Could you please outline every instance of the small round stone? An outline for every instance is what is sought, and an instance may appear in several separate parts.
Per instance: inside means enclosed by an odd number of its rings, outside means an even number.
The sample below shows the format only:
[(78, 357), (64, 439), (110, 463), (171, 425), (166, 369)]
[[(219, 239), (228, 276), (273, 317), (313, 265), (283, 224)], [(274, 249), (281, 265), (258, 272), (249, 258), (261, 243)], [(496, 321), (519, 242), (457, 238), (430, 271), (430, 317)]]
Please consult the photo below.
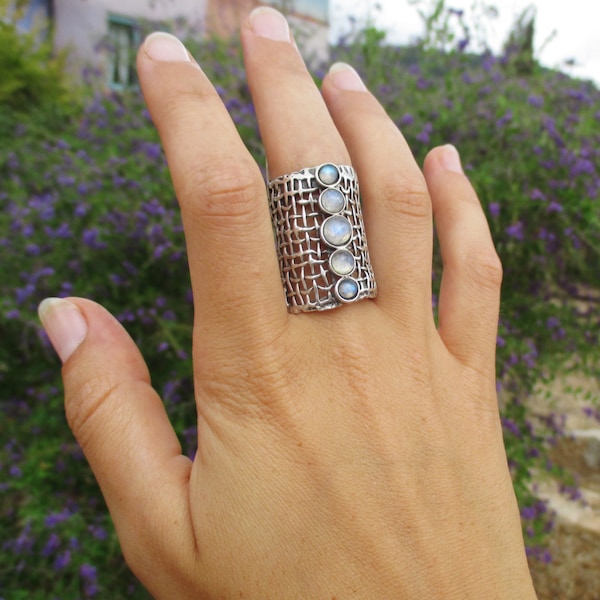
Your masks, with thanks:
[(359, 288), (358, 284), (354, 279), (348, 278), (344, 278), (339, 280), (337, 284), (335, 289), (337, 295), (340, 300), (348, 302), (353, 300), (357, 297), (359, 292)]
[(320, 205), (323, 210), (331, 214), (335, 214), (340, 212), (345, 209), (346, 200), (343, 194), (338, 189), (332, 188), (328, 188), (321, 193), (319, 200)]
[(317, 174), (317, 178), (322, 185), (329, 186), (335, 185), (339, 181), (341, 176), (339, 170), (335, 165), (329, 163), (323, 165), (318, 169)]
[(352, 253), (344, 249), (339, 249), (332, 253), (329, 260), (330, 267), (338, 276), (343, 276), (351, 274), (355, 268), (355, 258)]
[(352, 234), (352, 226), (349, 220), (341, 216), (337, 215), (328, 218), (324, 221), (321, 230), (321, 235), (326, 243), (334, 247), (341, 247), (346, 245), (350, 241)]

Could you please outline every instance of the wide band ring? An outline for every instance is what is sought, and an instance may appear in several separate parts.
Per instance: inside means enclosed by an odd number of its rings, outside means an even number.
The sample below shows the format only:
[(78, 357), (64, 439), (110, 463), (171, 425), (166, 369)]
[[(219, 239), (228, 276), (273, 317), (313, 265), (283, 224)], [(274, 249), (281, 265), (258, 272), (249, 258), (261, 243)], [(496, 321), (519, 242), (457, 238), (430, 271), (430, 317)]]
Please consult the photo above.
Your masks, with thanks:
[(292, 313), (327, 310), (366, 298), (374, 298), (378, 292), (370, 260), (362, 214), (358, 183), (354, 169), (349, 166), (326, 163), (281, 176), (269, 182), (268, 186), (270, 210), (274, 228), (280, 269), (288, 310)]

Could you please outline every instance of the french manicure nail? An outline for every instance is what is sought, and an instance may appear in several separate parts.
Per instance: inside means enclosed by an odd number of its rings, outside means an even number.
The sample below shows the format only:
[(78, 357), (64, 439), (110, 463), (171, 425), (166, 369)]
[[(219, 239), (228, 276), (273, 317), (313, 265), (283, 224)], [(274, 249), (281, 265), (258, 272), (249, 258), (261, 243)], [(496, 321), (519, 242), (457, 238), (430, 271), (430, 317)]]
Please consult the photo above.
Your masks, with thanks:
[(445, 168), (450, 171), (458, 173), (463, 174), (463, 170), (461, 164), (460, 156), (457, 149), (453, 145), (449, 144), (444, 146), (440, 155), (440, 159)]
[(341, 62), (332, 64), (329, 70), (329, 74), (335, 86), (342, 90), (355, 91), (368, 91), (364, 83), (355, 69), (348, 64)]
[(265, 6), (261, 6), (253, 10), (250, 14), (250, 21), (252, 25), (252, 29), (256, 35), (276, 41), (281, 41), (290, 42), (290, 34), (288, 22), (282, 14), (273, 8)]
[(165, 32), (153, 32), (145, 39), (143, 47), (146, 53), (151, 59), (161, 62), (190, 62), (190, 57), (184, 45), (177, 37)]
[(59, 298), (47, 298), (41, 302), (38, 308), (39, 317), (46, 332), (53, 346), (59, 357), (64, 364), (86, 337), (88, 327), (86, 321), (78, 307), (69, 301)]

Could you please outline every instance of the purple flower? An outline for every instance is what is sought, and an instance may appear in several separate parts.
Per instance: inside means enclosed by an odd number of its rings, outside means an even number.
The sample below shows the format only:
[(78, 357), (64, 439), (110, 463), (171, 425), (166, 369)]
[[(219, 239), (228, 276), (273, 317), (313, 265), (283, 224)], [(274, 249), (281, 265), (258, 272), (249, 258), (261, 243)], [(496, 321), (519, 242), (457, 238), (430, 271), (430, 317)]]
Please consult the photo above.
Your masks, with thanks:
[(594, 164), (591, 160), (582, 158), (577, 158), (574, 164), (571, 168), (570, 173), (571, 177), (575, 178), (583, 174), (595, 174), (595, 168)]
[(15, 298), (17, 305), (21, 305), (31, 296), (32, 296), (35, 291), (35, 286), (31, 283), (22, 288), (17, 288), (15, 291)]
[(86, 215), (89, 210), (89, 206), (82, 202), (78, 202), (73, 211), (73, 215), (76, 217), (82, 217)]
[(34, 536), (31, 533), (31, 524), (29, 521), (23, 528), (16, 539), (11, 545), (13, 550), (17, 554), (31, 554), (34, 546), (35, 540)]
[(145, 154), (150, 160), (156, 160), (162, 157), (162, 149), (160, 144), (148, 142), (145, 142), (142, 146), (142, 150)]
[(534, 519), (537, 515), (537, 511), (535, 507), (533, 506), (526, 506), (528, 507), (523, 507), (520, 512), (521, 512), (521, 517), (525, 520), (530, 520)]
[(97, 569), (93, 566), (85, 563), (80, 566), (80, 574), (82, 578), (87, 579), (96, 579), (97, 573)]
[(512, 110), (508, 109), (504, 115), (497, 120), (496, 125), (497, 128), (502, 128), (512, 121), (513, 115), (513, 114)]
[(401, 118), (398, 124), (400, 128), (405, 127), (407, 127), (413, 124), (414, 120), (414, 119), (413, 115), (409, 113), (405, 113)]
[(56, 179), (58, 185), (62, 187), (72, 186), (75, 182), (75, 178), (71, 175), (61, 174), (59, 174)]
[(415, 136), (417, 140), (423, 143), (429, 143), (432, 131), (433, 131), (433, 127), (432, 123), (427, 122), (424, 126), (421, 132)]
[(57, 556), (54, 562), (54, 570), (59, 571), (63, 570), (70, 564), (71, 558), (71, 551), (67, 549), (63, 552)]
[(470, 39), (468, 37), (460, 40), (457, 46), (458, 52), (462, 52), (467, 48), (470, 43)]
[(546, 197), (544, 193), (540, 190), (538, 188), (534, 188), (531, 192), (529, 197), (533, 200), (540, 200), (545, 201)]
[(499, 216), (500, 212), (500, 204), (496, 202), (493, 202), (488, 205), (488, 209), (491, 217), (496, 218)]
[(541, 108), (544, 104), (544, 99), (542, 96), (538, 96), (531, 94), (528, 98), (528, 103), (532, 106), (537, 108)]
[(161, 257), (164, 253), (168, 246), (165, 244), (159, 244), (154, 248), (153, 253), (153, 258), (157, 259)]
[(505, 230), (508, 236), (519, 241), (523, 241), (525, 237), (524, 234), (524, 229), (522, 221), (517, 221), (517, 222), (509, 226)]
[(68, 239), (74, 236), (71, 230), (70, 224), (66, 222), (62, 222), (59, 226), (55, 231), (55, 236), (60, 239)]
[(509, 432), (516, 437), (521, 437), (521, 432), (519, 427), (516, 422), (508, 418), (504, 417), (502, 419), (502, 424), (505, 430)]
[(56, 553), (60, 546), (60, 539), (57, 534), (53, 532), (48, 539), (42, 551), (42, 556), (48, 557)]
[(96, 525), (90, 525), (89, 527), (88, 525), (88, 530), (96, 540), (105, 540), (109, 537), (106, 531), (103, 527)]
[(60, 512), (47, 515), (44, 521), (46, 528), (53, 528), (67, 520), (72, 516), (72, 512), (66, 508)]
[(93, 249), (101, 249), (106, 248), (106, 244), (98, 240), (99, 234), (98, 228), (89, 228), (84, 230), (82, 235), (82, 239), (83, 243)]
[(69, 546), (72, 550), (78, 552), (81, 548), (81, 544), (77, 538), (75, 537), (71, 537), (69, 541)]

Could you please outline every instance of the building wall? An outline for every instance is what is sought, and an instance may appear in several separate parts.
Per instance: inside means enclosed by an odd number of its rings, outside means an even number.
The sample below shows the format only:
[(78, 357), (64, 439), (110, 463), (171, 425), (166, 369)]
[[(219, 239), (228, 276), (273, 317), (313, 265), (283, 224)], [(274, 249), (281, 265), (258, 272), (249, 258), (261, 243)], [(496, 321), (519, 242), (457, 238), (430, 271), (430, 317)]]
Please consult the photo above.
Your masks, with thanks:
[[(109, 39), (109, 22), (111, 18), (127, 22), (148, 21), (176, 34), (184, 34), (194, 31), (228, 37), (238, 34), (240, 23), (255, 6), (269, 4), (276, 6), (286, 12), (297, 40), (305, 56), (312, 61), (326, 60), (328, 56), (328, 23), (327, 16), (328, 0), (53, 0), (53, 10), (55, 45), (57, 49), (70, 48), (70, 70), (77, 76), (86, 65), (107, 72), (106, 82), (112, 82), (109, 71), (114, 70), (111, 56), (115, 51)], [(141, 40), (135, 39), (130, 42), (132, 52)]]
[(87, 65), (102, 68), (106, 66), (106, 50), (102, 43), (108, 37), (108, 25), (110, 16), (134, 20), (146, 20), (158, 23), (169, 23), (176, 29), (178, 24), (193, 30), (203, 31), (206, 11), (207, 0), (111, 0), (54, 0), (54, 15), (55, 44), (58, 49), (67, 48), (71, 49), (71, 70), (76, 71)]
[(271, 5), (283, 11), (287, 16), (296, 40), (306, 58), (312, 62), (327, 59), (329, 54), (328, 38), (329, 24), (329, 17), (328, 12), (329, 0), (208, 0), (206, 15), (206, 26), (208, 31), (223, 37), (237, 35), (241, 22), (253, 8), (262, 5)]
[(208, 0), (206, 14), (206, 26), (208, 31), (222, 37), (228, 37), (237, 34), (240, 25), (244, 18), (257, 6), (262, 3), (258, 0)]

